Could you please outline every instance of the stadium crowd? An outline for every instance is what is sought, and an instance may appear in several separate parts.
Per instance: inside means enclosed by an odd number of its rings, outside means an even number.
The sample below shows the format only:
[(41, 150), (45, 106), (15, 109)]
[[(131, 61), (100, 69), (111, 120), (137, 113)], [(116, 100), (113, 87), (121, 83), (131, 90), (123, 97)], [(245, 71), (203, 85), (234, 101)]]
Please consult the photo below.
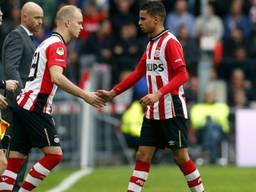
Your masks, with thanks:
[[(232, 141), (234, 132), (233, 115), (234, 109), (252, 106), (256, 98), (256, 92), (252, 90), (256, 87), (256, 66), (253, 62), (256, 57), (256, 0), (234, 0), (230, 1), (216, 0), (209, 0), (206, 9), (201, 10), (201, 0), (162, 0), (168, 10), (165, 25), (179, 40), (182, 44), (190, 79), (185, 88), (191, 115), (191, 124), (192, 130), (190, 136), (190, 141), (195, 143), (199, 142), (212, 151), (212, 145), (200, 140), (207, 131), (197, 131), (208, 126), (212, 122), (220, 128), (219, 139), (229, 137)], [(81, 77), (85, 68), (83, 61), (93, 55), (93, 63), (103, 63), (111, 68), (111, 84), (115, 85), (126, 72), (132, 70), (136, 65), (147, 43), (147, 39), (138, 28), (138, 16), (139, 7), (144, 1), (132, 0), (39, 0), (33, 0), (43, 7), (45, 16), (43, 27), (34, 37), (34, 42), (38, 45), (49, 36), (55, 27), (54, 20), (55, 14), (60, 7), (67, 4), (74, 4), (81, 8), (83, 13), (83, 29), (78, 40), (71, 42), (68, 46), (69, 51), (67, 73), (68, 78), (77, 84), (81, 84)], [(26, 1), (22, 0), (1, 0), (1, 8), (4, 14), (4, 21), (0, 31), (0, 48), (6, 35), (19, 24), (20, 9)], [(208, 84), (205, 90), (205, 101), (198, 99), (199, 83), (198, 70), (202, 52), (209, 54), (212, 62), (208, 79)], [(212, 104), (221, 102), (227, 112), (219, 117), (213, 113), (221, 107)], [(202, 115), (201, 120), (193, 119), (193, 112)], [(209, 111), (203, 114), (196, 110)], [(209, 160), (216, 162), (216, 156)], [(0, 73), (2, 73), (2, 65), (0, 65)], [(216, 95), (216, 87), (220, 88)]]

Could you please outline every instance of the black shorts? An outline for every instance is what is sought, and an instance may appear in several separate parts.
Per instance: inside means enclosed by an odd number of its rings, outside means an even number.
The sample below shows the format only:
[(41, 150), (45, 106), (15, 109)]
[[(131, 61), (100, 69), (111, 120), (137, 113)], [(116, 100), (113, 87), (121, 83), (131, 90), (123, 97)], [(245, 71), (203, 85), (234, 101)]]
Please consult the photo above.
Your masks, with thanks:
[(48, 146), (60, 146), (60, 140), (56, 130), (52, 116), (48, 114), (36, 112), (32, 112), (24, 109), (18, 106), (14, 110), (14, 116), (13, 121), (14, 125), (13, 134), (11, 140), (10, 150), (17, 151), (27, 155), (32, 147), (42, 148)]
[(142, 126), (140, 140), (140, 146), (154, 146), (158, 148), (173, 148), (171, 149), (180, 148), (186, 148), (188, 145), (188, 128), (187, 121), (188, 120), (183, 117), (177, 117), (173, 118), (164, 120), (151, 120), (144, 118), (144, 120)]

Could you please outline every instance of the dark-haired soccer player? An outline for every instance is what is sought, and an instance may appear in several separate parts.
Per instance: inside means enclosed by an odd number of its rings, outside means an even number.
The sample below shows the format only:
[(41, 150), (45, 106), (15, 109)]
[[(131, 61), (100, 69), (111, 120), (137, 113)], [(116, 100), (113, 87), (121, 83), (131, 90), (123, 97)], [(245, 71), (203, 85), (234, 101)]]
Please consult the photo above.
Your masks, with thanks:
[(164, 28), (164, 19), (166, 14), (164, 5), (159, 1), (149, 1), (144, 4), (140, 10), (139, 17), (139, 25), (143, 32), (147, 33), (150, 39), (145, 52), (139, 62), (136, 68), (126, 79), (121, 82), (110, 91), (99, 90), (98, 95), (108, 101), (125, 91), (133, 85), (146, 73), (148, 88), (148, 94), (139, 101), (147, 107), (144, 120), (142, 127), (140, 139), (140, 145), (136, 155), (136, 164), (128, 186), (128, 192), (140, 192), (149, 174), (151, 160), (154, 153), (157, 148), (162, 148), (167, 147), (172, 149), (174, 159), (180, 168), (186, 179), (189, 187), (192, 192), (203, 192), (204, 190), (199, 171), (189, 156), (187, 146), (187, 132), (188, 128), (186, 123), (187, 117), (188, 119), (186, 104), (184, 97), (183, 85), (188, 79), (188, 75), (186, 70), (186, 66), (181, 45), (174, 35)]

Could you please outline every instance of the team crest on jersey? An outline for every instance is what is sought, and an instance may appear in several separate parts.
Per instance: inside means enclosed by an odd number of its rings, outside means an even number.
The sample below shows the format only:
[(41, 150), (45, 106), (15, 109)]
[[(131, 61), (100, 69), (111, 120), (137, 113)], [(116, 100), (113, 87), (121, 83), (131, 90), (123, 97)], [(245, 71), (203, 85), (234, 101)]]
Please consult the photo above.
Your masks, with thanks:
[(61, 56), (64, 55), (64, 51), (63, 47), (58, 47), (56, 51), (57, 54)]
[(159, 57), (160, 55), (160, 50), (156, 50), (154, 55), (155, 57)]

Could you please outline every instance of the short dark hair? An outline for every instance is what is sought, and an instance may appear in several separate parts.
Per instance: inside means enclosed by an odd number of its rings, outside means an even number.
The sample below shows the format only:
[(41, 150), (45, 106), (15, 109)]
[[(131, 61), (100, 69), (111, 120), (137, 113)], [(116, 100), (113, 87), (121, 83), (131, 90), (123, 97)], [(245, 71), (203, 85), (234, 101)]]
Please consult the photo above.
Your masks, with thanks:
[(145, 2), (140, 9), (141, 10), (145, 10), (152, 16), (160, 16), (162, 18), (163, 22), (166, 16), (166, 12), (164, 4), (159, 0), (151, 0), (146, 2)]

